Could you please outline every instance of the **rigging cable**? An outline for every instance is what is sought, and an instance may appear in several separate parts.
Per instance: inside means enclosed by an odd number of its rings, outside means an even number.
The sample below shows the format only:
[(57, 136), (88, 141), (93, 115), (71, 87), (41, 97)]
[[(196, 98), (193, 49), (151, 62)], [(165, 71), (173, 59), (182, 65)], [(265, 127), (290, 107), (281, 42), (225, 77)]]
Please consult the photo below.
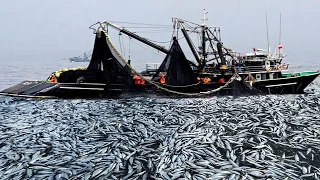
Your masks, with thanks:
[(129, 48), (128, 57), (128, 61), (131, 61), (131, 37), (129, 37)]
[(167, 27), (165, 26), (171, 27), (171, 25), (167, 25), (155, 24), (142, 23), (128, 22), (116, 21), (112, 21), (110, 22), (117, 23), (122, 24), (120, 23), (125, 24), (131, 24), (140, 25), (155, 26), (164, 26)]
[(177, 25), (175, 20), (174, 22), (173, 20), (173, 28), (171, 38), (169, 42), (168, 50), (170, 48), (172, 44), (175, 31)]
[(126, 57), (125, 45), (123, 41), (123, 36), (121, 36), (122, 43), (123, 49), (123, 57)]
[(200, 40), (201, 38), (199, 33), (197, 33), (197, 39), (198, 47), (200, 47)]
[(121, 36), (120, 38), (121, 34), (121, 31), (118, 36), (119, 37), (120, 51), (121, 55), (123, 55), (122, 49)]
[(152, 27), (140, 26), (123, 26), (123, 28), (134, 28), (149, 29), (166, 29), (167, 30), (172, 28), (170, 27), (164, 27), (156, 26)]
[(162, 33), (168, 32), (172, 32), (172, 30), (147, 30), (143, 31), (133, 31), (131, 32), (140, 33), (159, 33), (164, 32)]
[[(166, 31), (168, 32), (172, 32), (172, 36), (170, 41), (157, 41), (149, 39), (148, 40), (152, 42), (159, 43), (171, 43), (172, 41), (172, 39), (174, 35), (175, 31), (175, 26), (173, 31)], [(189, 32), (188, 33), (189, 36), (190, 34), (196, 32), (197, 33), (199, 33), (195, 31), (195, 29), (198, 27), (192, 29), (194, 29), (193, 31)], [(178, 41), (185, 38), (186, 37), (181, 36), (183, 37), (177, 38)], [(161, 32), (165, 32), (163, 31), (158, 31)], [(157, 32), (152, 32), (155, 33), (159, 33)], [(142, 30), (140, 33), (143, 32)], [(147, 32), (149, 31), (144, 31)], [(136, 31), (135, 33), (137, 33)], [(177, 32), (178, 34), (178, 31)], [(171, 44), (170, 45), (171, 47)]]
[[(132, 42), (146, 50), (150, 52), (159, 56), (164, 57), (158, 53), (151, 50), (147, 48), (142, 45), (141, 45), (138, 43), (134, 41), (132, 41)], [(128, 38), (131, 38), (129, 37), (125, 36)]]

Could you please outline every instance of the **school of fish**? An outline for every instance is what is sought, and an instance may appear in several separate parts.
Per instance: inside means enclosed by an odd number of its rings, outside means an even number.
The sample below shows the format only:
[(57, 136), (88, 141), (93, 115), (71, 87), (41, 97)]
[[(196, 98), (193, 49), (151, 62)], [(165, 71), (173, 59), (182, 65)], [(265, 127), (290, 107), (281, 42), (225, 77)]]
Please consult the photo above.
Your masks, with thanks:
[(141, 98), (110, 100), (41, 100), (17, 98), (0, 97), (0, 179), (135, 179), (192, 179), (196, 180), (219, 179), (320, 179), (320, 84), (309, 88), (309, 93), (298, 95), (230, 97), (218, 97), (198, 99)]

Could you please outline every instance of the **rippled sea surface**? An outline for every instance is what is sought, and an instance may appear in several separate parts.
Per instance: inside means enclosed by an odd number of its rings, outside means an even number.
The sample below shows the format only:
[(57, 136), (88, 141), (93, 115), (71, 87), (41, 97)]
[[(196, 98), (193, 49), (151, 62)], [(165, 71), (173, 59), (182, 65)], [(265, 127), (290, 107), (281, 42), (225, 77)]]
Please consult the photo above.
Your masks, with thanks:
[[(287, 179), (315, 179), (320, 178), (320, 78), (310, 85), (304, 95), (279, 95), (240, 97), (216, 97), (200, 99), (186, 99), (150, 98), (142, 97), (129, 99), (75, 100), (47, 100), (0, 97), (0, 179), (146, 179)], [(77, 67), (85, 64), (72, 64), (65, 62), (51, 66), (47, 65), (39, 66), (35, 75), (28, 67), (17, 69), (14, 65), (8, 69), (1, 81), (1, 90), (26, 79), (45, 79), (52, 71), (59, 69), (58, 65), (66, 67)], [(24, 71), (26, 76), (21, 78)]]

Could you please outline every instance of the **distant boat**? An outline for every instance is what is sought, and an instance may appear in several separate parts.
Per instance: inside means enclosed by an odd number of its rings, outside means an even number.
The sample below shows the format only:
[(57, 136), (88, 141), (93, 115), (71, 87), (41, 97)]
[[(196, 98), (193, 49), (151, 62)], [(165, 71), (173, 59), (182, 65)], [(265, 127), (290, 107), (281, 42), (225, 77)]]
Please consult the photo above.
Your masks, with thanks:
[(69, 58), (70, 61), (73, 62), (90, 62), (91, 57), (90, 52), (88, 53), (84, 52), (84, 54), (82, 56), (74, 57)]

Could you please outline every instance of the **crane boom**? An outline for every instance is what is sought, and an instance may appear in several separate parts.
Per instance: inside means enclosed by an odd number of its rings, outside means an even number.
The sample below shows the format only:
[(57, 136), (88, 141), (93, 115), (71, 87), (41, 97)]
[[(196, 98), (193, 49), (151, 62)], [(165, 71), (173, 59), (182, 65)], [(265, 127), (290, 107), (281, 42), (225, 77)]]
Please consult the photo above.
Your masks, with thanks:
[(104, 23), (111, 26), (112, 27), (117, 29), (121, 32), (133, 38), (150, 46), (164, 53), (168, 54), (169, 53), (169, 49), (168, 51), (167, 49), (152, 42), (147, 39), (140, 36), (132, 32), (131, 32), (124, 28), (116, 25), (110, 22), (104, 21), (106, 22), (102, 22)]

